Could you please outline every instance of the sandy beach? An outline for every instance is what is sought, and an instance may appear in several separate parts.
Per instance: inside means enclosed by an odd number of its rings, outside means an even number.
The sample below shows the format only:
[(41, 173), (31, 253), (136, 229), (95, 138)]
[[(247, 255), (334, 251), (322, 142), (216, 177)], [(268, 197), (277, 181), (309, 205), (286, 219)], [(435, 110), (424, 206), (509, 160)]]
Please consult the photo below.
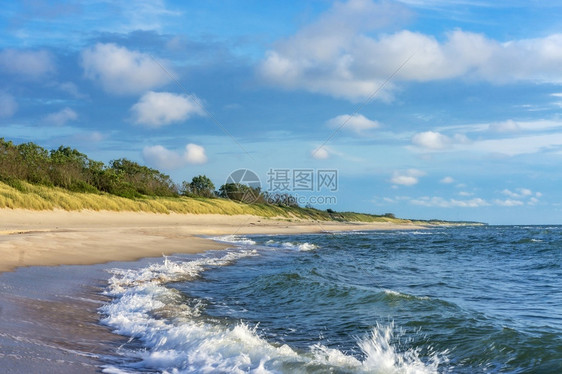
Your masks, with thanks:
[(350, 223), (306, 221), (279, 219), (279, 220), (253, 216), (242, 216), (177, 214), (161, 214), (128, 212), (62, 211), (36, 211), (1, 209), (0, 214), (0, 272), (9, 271), (22, 266), (86, 265), (117, 261), (130, 261), (147, 257), (156, 257), (177, 253), (196, 253), (212, 249), (220, 249), (226, 246), (198, 236), (206, 236), (244, 234), (284, 234), (325, 232), (359, 230), (383, 230), (411, 228), (418, 227), (413, 225), (399, 225), (387, 223)]
[(411, 229), (418, 226), (380, 223), (373, 224), (277, 220), (252, 216), (197, 215), (99, 212), (35, 211), (2, 209), (0, 213), (0, 300), (0, 366), (5, 373), (43, 372), (48, 373), (101, 373), (100, 360), (126, 342), (98, 323), (97, 309), (107, 300), (101, 293), (108, 275), (105, 270), (115, 262), (131, 261), (180, 253), (194, 253), (225, 248), (226, 244), (206, 239), (201, 236), (244, 234), (282, 234), (361, 230)]

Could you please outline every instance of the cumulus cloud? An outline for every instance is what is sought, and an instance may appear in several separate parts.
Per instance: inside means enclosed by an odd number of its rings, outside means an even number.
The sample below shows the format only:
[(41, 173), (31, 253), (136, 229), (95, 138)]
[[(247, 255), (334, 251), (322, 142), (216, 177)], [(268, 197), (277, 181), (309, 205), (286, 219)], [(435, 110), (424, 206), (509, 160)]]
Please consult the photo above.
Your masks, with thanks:
[(197, 104), (198, 100), (195, 96), (179, 95), (167, 92), (156, 92), (150, 91), (143, 95), (137, 103), (133, 105), (131, 109), (133, 122), (148, 127), (156, 128), (178, 122), (184, 121), (195, 115), (205, 115), (203, 108)]
[(137, 51), (132, 51), (124, 47), (111, 43), (98, 43), (94, 46), (86, 49), (81, 53), (81, 63), (84, 70), (85, 77), (101, 85), (107, 93), (118, 94), (137, 94), (153, 88), (161, 86), (169, 82), (170, 78), (166, 72), (148, 55)]
[(64, 126), (67, 122), (78, 119), (78, 115), (75, 111), (70, 108), (66, 107), (57, 112), (49, 114), (45, 118), (46, 122), (56, 126)]
[(205, 153), (205, 149), (201, 146), (194, 144), (188, 144), (184, 154), (184, 158), (188, 164), (203, 164), (207, 162), (207, 157)]
[(0, 67), (3, 72), (13, 74), (26, 79), (37, 79), (54, 72), (55, 70), (55, 64), (54, 59), (50, 53), (44, 50), (34, 51), (10, 49), (7, 49), (0, 52)]
[(183, 152), (178, 152), (169, 150), (163, 146), (159, 145), (145, 147), (142, 152), (143, 159), (150, 165), (158, 168), (170, 170), (180, 168), (188, 164), (203, 164), (207, 162), (207, 158), (204, 147), (189, 142), (186, 146)]
[(412, 143), (420, 147), (430, 149), (442, 149), (447, 147), (453, 142), (449, 137), (438, 132), (428, 131), (420, 133), (414, 135), (412, 139)]
[(440, 183), (446, 184), (450, 184), (455, 182), (455, 181), (452, 177), (448, 176), (440, 180)]
[[(501, 83), (524, 81), (562, 83), (562, 34), (554, 34), (541, 38), (516, 40), (501, 42), (476, 33), (457, 30), (447, 33), (442, 41), (425, 34), (406, 30), (372, 36), (373, 30), (386, 25), (384, 20), (404, 18), (404, 8), (385, 2), (376, 3), (368, 0), (351, 0), (344, 3), (336, 2), (333, 7), (315, 21), (299, 30), (292, 36), (275, 44), (275, 48), (268, 51), (258, 70), (266, 82), (290, 89), (300, 89), (353, 100), (367, 99), (394, 72), (394, 81), (414, 81), (421, 82), (466, 77), (470, 79)], [(387, 99), (392, 95), (394, 85), (390, 82), (379, 94), (378, 98)], [(409, 62), (396, 72), (405, 61)]]
[(470, 140), (463, 134), (455, 134), (452, 138), (439, 132), (429, 131), (424, 132), (415, 134), (412, 138), (412, 143), (418, 147), (430, 151), (434, 151), (443, 150), (451, 147), (458, 144), (469, 144)]
[(390, 181), (392, 184), (396, 185), (413, 186), (419, 182), (419, 178), (425, 175), (425, 172), (415, 169), (410, 169), (405, 171), (395, 171)]
[(0, 118), (7, 118), (13, 116), (16, 112), (18, 108), (18, 105), (16, 101), (12, 95), (2, 92), (0, 92)]
[(363, 131), (379, 127), (380, 125), (377, 121), (371, 120), (360, 114), (356, 114), (354, 115), (340, 115), (333, 118), (327, 121), (326, 124), (331, 128), (338, 129), (340, 128), (353, 131), (359, 134), (361, 134)]

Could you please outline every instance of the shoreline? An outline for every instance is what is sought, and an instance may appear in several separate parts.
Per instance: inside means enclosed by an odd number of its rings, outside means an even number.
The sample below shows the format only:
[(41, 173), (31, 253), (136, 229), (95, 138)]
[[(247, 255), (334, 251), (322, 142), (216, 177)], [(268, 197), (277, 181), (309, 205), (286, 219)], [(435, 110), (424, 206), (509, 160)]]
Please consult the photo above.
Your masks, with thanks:
[(153, 262), (162, 255), (202, 253), (206, 251), (233, 248), (233, 244), (221, 243), (201, 236), (211, 236), (253, 234), (289, 234), (365, 230), (421, 229), (423, 226), (380, 223), (374, 224), (276, 220), (253, 216), (200, 215), (117, 212), (101, 212), (35, 211), (0, 209), (0, 361), (6, 372), (100, 373), (103, 364), (115, 354), (115, 350), (128, 341), (99, 323), (98, 308), (109, 300), (101, 294), (110, 275), (104, 271), (116, 265), (130, 268)]
[(164, 214), (134, 212), (84, 211), (40, 211), (0, 209), (0, 272), (11, 271), (19, 267), (67, 265), (88, 265), (105, 263), (115, 261), (134, 261), (142, 258), (155, 257), (177, 253), (198, 253), (213, 249), (223, 249), (230, 246), (201, 237), (208, 236), (251, 234), (289, 234), (368, 230), (422, 229), (426, 227), (410, 224), (372, 223), (344, 223), (332, 221), (279, 220), (247, 215), (233, 216), (224, 215)]

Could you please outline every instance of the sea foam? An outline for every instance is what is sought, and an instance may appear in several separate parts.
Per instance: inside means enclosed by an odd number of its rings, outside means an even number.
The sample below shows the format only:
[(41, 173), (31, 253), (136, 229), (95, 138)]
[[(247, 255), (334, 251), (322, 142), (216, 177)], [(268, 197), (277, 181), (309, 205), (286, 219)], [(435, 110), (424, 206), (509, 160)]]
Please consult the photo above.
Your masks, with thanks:
[(431, 356), (429, 363), (422, 362), (417, 351), (412, 349), (398, 350), (393, 343), (394, 326), (376, 326), (368, 336), (357, 340), (364, 357), (363, 361), (336, 349), (317, 344), (306, 350), (296, 350), (285, 344), (270, 342), (261, 337), (257, 326), (252, 327), (241, 321), (226, 321), (204, 316), (204, 302), (191, 300), (173, 288), (167, 287), (168, 283), (196, 279), (207, 267), (228, 265), (242, 258), (259, 255), (254, 250), (240, 250), (228, 252), (221, 257), (206, 257), (188, 261), (171, 261), (166, 258), (162, 263), (135, 270), (113, 269), (106, 294), (113, 299), (99, 310), (103, 315), (102, 322), (113, 329), (115, 333), (129, 337), (143, 345), (140, 349), (136, 345), (132, 348), (121, 347), (117, 353), (127, 358), (122, 365), (106, 365), (103, 371), (107, 373), (128, 373), (140, 370), (157, 371), (165, 373), (303, 373), (339, 370), (361, 373), (436, 373), (440, 360), (437, 356)]

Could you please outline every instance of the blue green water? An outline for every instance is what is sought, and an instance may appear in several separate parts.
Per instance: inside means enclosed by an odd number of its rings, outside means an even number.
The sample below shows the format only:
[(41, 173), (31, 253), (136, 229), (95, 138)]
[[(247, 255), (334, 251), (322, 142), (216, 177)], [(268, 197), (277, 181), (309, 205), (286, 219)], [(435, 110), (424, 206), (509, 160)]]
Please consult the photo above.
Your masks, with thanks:
[(103, 308), (104, 322), (122, 334), (134, 337), (136, 343), (120, 352), (128, 364), (112, 366), (110, 370), (133, 371), (186, 372), (425, 373), (562, 373), (562, 227), (483, 226), (479, 227), (439, 228), (416, 231), (389, 231), (281, 236), (223, 237), (240, 248), (197, 256), (175, 257), (141, 270), (117, 270), (108, 292), (115, 300)]

